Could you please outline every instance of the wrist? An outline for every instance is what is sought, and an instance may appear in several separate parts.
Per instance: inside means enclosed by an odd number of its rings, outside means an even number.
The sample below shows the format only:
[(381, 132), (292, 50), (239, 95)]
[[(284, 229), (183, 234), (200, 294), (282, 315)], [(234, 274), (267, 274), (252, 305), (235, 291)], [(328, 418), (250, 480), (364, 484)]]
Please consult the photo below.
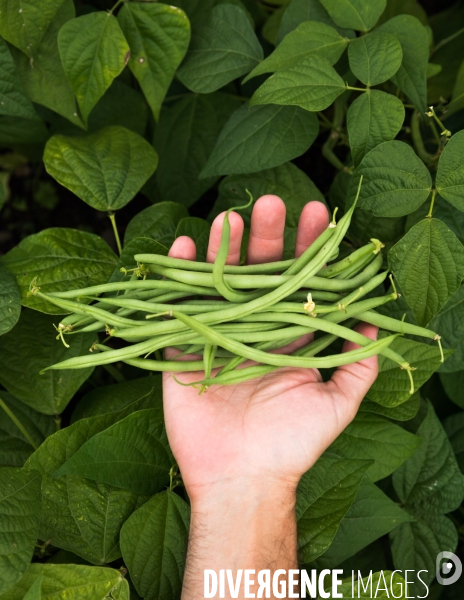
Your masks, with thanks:
[[(211, 568), (233, 570), (251, 568), (295, 568), (297, 543), (296, 536), (295, 506), (296, 502), (296, 483), (279, 480), (252, 481), (242, 479), (238, 481), (230, 481), (224, 480), (219, 484), (202, 489), (201, 493), (195, 495), (192, 504), (189, 550), (195, 553), (209, 547), (209, 554), (213, 557)], [(226, 540), (228, 550), (223, 554), (221, 549)]]
[(287, 477), (251, 475), (229, 476), (223, 475), (219, 480), (196, 483), (189, 482), (186, 487), (190, 499), (192, 511), (214, 510), (214, 508), (226, 502), (232, 505), (242, 505), (251, 509), (256, 506), (265, 504), (272, 505), (279, 502), (290, 503), (294, 508), (298, 478)]

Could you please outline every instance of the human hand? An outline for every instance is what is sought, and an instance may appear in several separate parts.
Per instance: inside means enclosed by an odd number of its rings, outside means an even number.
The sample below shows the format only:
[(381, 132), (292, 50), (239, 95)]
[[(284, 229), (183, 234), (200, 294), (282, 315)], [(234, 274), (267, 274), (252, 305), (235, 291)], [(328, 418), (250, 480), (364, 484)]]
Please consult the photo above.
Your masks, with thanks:
[[(170, 443), (192, 502), (241, 485), (250, 488), (256, 481), (262, 487), (268, 484), (271, 488), (281, 484), (294, 490), (303, 473), (307, 471), (354, 417), (362, 399), (377, 376), (377, 356), (361, 362), (339, 367), (329, 381), (324, 384), (317, 369), (287, 368), (279, 369), (261, 378), (231, 386), (213, 386), (199, 397), (197, 388), (180, 386), (169, 372), (164, 374), (165, 420)], [(285, 217), (285, 205), (277, 196), (265, 195), (254, 204), (246, 262), (253, 264), (280, 260), (283, 252)], [(310, 202), (303, 209), (299, 224), (295, 252), (298, 257), (327, 228), (329, 219), (325, 206), (319, 202)], [(229, 216), (231, 227), (231, 240), (228, 264), (239, 264), (243, 219), (233, 211)], [(179, 237), (168, 255), (195, 261), (196, 249), (191, 238)], [(213, 262), (219, 248), (224, 214), (220, 214), (212, 225), (207, 261)], [(356, 329), (374, 340), (378, 330), (363, 323)], [(184, 384), (202, 379), (201, 373), (186, 373), (178, 377)], [(347, 342), (342, 350), (351, 350), (356, 346)]]

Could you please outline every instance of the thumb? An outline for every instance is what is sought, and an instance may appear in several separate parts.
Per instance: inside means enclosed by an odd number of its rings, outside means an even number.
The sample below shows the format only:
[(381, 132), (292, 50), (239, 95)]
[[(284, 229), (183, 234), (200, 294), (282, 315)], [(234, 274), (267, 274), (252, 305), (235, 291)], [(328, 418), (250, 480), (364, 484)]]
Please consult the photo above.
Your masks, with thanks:
[[(378, 374), (378, 357), (374, 356), (358, 362), (341, 366), (337, 369), (330, 380), (327, 384), (330, 392), (335, 395), (335, 402), (341, 423), (344, 428), (350, 423), (355, 416), (362, 400), (376, 379)], [(378, 332), (378, 328), (365, 323), (361, 323), (354, 329), (358, 332), (373, 340), (377, 339)], [(361, 347), (351, 342), (346, 341), (343, 347), (343, 352), (350, 351)]]

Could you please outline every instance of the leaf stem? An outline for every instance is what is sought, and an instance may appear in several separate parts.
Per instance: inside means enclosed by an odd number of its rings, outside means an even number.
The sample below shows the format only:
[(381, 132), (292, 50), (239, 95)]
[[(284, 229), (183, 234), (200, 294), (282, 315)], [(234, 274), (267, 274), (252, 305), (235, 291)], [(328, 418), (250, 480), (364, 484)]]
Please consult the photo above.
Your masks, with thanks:
[(105, 364), (107, 365), (102, 365), (105, 370), (119, 383), (121, 383), (126, 382), (126, 378), (123, 375), (114, 365), (110, 364)]
[(113, 14), (117, 7), (125, 1), (126, 0), (117, 0), (117, 1), (113, 7), (109, 10), (109, 14)]
[(428, 218), (432, 218), (433, 209), (434, 207), (435, 199), (437, 192), (436, 188), (432, 190), (432, 195), (431, 202), (428, 214), (425, 216)]
[(344, 106), (340, 98), (337, 98), (334, 103), (334, 114), (333, 121), (331, 124), (331, 131), (325, 143), (323, 144), (322, 151), (323, 156), (334, 166), (339, 170), (346, 171), (347, 167), (343, 163), (336, 155), (333, 150), (341, 136), (341, 127), (343, 123), (344, 115)]
[(429, 120), (428, 123), (431, 129), (434, 136), (436, 142), (440, 149), (441, 145), (441, 141), (440, 136), (433, 120)]
[(0, 406), (18, 428), (23, 435), (29, 443), (35, 451), (38, 447), (34, 441), (21, 422), (20, 422), (16, 416), (5, 403), (1, 397), (0, 400)]
[(446, 128), (436, 114), (433, 106), (429, 106), (429, 111), (425, 113), (428, 117), (432, 118), (435, 120), (442, 130), (440, 134), (441, 136), (445, 136), (447, 138), (451, 137), (452, 134), (451, 131)]
[(464, 33), (464, 28), (462, 28), (457, 31), (446, 38), (442, 40), (434, 47), (432, 51), (431, 56), (441, 48), (463, 33)]
[(120, 256), (122, 253), (122, 247), (119, 235), (117, 228), (116, 221), (115, 213), (111, 211), (108, 214), (111, 221), (116, 242), (119, 254)]
[(346, 90), (350, 90), (364, 92), (369, 92), (369, 89), (371, 89), (367, 87), (365, 88), (361, 88), (349, 86), (348, 84), (345, 84), (345, 88)]
[(415, 149), (418, 155), (426, 164), (430, 164), (433, 160), (432, 155), (428, 153), (426, 149), (423, 141), (421, 132), (419, 118), (420, 120), (420, 114), (418, 111), (414, 111), (411, 117), (411, 134)]

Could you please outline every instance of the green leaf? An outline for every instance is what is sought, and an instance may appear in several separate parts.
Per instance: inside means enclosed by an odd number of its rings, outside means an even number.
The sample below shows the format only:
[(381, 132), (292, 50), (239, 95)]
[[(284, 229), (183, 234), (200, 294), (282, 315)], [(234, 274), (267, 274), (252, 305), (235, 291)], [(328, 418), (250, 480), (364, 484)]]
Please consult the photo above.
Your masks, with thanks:
[(326, 108), (340, 95), (345, 91), (346, 85), (327, 59), (316, 55), (309, 55), (291, 68), (281, 70), (270, 77), (259, 87), (251, 98), (250, 105), (263, 104), (296, 105), (308, 111), (320, 111)]
[(4, 593), (20, 579), (28, 567), (31, 560), (36, 541), (39, 522), (40, 502), (40, 475), (35, 471), (27, 471), (3, 466), (0, 470), (0, 594)]
[(411, 213), (424, 203), (429, 196), (432, 184), (430, 173), (421, 160), (410, 146), (404, 142), (394, 140), (381, 143), (367, 153), (356, 170), (351, 180), (348, 195), (348, 205), (353, 204), (361, 175), (364, 175), (358, 202), (360, 208), (373, 211), (375, 216), (390, 217), (397, 217)]
[(69, 189), (88, 204), (100, 211), (112, 211), (122, 208), (132, 199), (154, 172), (157, 164), (157, 156), (152, 146), (139, 135), (122, 127), (116, 126), (109, 126), (95, 133), (79, 136), (54, 135), (46, 144), (44, 155), (44, 161), (47, 172), (62, 185)]
[(98, 387), (87, 393), (79, 402), (72, 415), (71, 422), (73, 423), (83, 418), (91, 417), (121, 410), (135, 403), (139, 403), (143, 402), (147, 405), (137, 407), (138, 409), (145, 408), (150, 408), (154, 406), (162, 407), (162, 397), (161, 374), (155, 372), (153, 375), (136, 379), (121, 383)]
[(24, 596), (23, 600), (41, 600), (42, 598), (41, 590), (42, 582), (42, 574), (40, 574), (35, 580), (27, 592)]
[[(367, 398), (387, 408), (394, 408), (411, 398), (409, 377), (405, 371), (399, 368), (397, 364), (383, 356), (379, 356), (379, 375), (367, 394)], [(395, 339), (391, 346), (395, 351), (402, 355), (409, 364), (415, 369), (412, 374), (416, 391), (422, 386), (441, 365), (441, 355), (437, 344), (431, 345), (418, 342), (404, 338)], [(450, 353), (445, 351), (445, 357)]]
[(163, 489), (169, 482), (169, 473), (174, 461), (168, 444), (163, 420), (159, 418), (159, 411), (153, 409), (139, 411), (131, 415), (90, 439), (55, 473), (54, 478), (69, 475), (79, 476), (125, 489), (137, 494), (151, 495)]
[(8, 198), (10, 194), (9, 185), (10, 173), (4, 172), (0, 172), (0, 211)]
[(24, 92), (11, 55), (6, 42), (0, 37), (0, 114), (20, 117), (28, 119), (40, 120), (30, 100)]
[(406, 421), (415, 417), (420, 407), (420, 394), (416, 392), (407, 400), (398, 406), (392, 407), (386, 407), (369, 400), (366, 396), (360, 406), (359, 411), (361, 412), (378, 414), (391, 419), (401, 421)]
[(391, 500), (373, 483), (365, 476), (360, 486), (354, 502), (340, 525), (334, 540), (326, 552), (318, 558), (313, 566), (320, 569), (325, 568), (332, 569), (396, 527), (401, 523), (412, 520), (410, 515)]
[(313, 54), (326, 58), (332, 65), (336, 63), (348, 44), (348, 40), (340, 35), (333, 27), (316, 21), (307, 21), (302, 23), (285, 37), (277, 48), (264, 60), (254, 68), (244, 81), (261, 74), (290, 68), (304, 58)]
[(153, 497), (130, 517), (121, 530), (121, 546), (124, 560), (137, 592), (146, 600), (155, 600), (159, 598), (166, 600), (174, 600), (180, 596), (185, 564), (190, 515), (190, 508), (182, 498), (170, 491), (163, 491)]
[(462, 473), (464, 473), (464, 412), (460, 412), (447, 417), (443, 422), (443, 427), (448, 437), (459, 467)]
[[(454, 294), (437, 316), (433, 320), (430, 324), (430, 327), (434, 327), (438, 333), (442, 336), (442, 345), (455, 351), (445, 362), (440, 369), (440, 373), (453, 373), (462, 369), (464, 365), (464, 325), (462, 317), (464, 304), (464, 286), (461, 286), (458, 291)], [(462, 388), (460, 392), (462, 395)]]
[(249, 173), (277, 166), (301, 155), (309, 148), (318, 135), (319, 125), (316, 115), (308, 113), (297, 107), (268, 105), (251, 107), (244, 105), (231, 115), (221, 132), (214, 149), (200, 175), (203, 178), (226, 174)]
[(48, 137), (48, 133), (47, 129), (42, 121), (26, 119), (15, 117), (0, 115), (0, 147), (5, 148), (17, 147), (19, 144), (28, 145), (43, 144)]
[(369, 30), (374, 26), (385, 9), (386, 5), (386, 0), (320, 0), (321, 2), (337, 25), (341, 27), (346, 27), (365, 32)]
[(451, 446), (444, 430), (429, 401), (426, 417), (418, 429), (417, 434), (423, 441), (412, 457), (407, 460), (393, 475), (393, 483), (395, 490), (403, 504), (415, 513), (423, 513), (435, 515), (445, 514), (458, 508), (464, 498), (464, 480), (457, 463)]
[(155, 178), (160, 191), (160, 197), (167, 201), (179, 202), (188, 207), (201, 197), (217, 180), (217, 176), (199, 179), (199, 175), (212, 151), (223, 127), (236, 108), (241, 105), (240, 101), (230, 95), (218, 92), (213, 94), (188, 94), (169, 108), (163, 108), (154, 136), (154, 145), (159, 154), (159, 164)]
[[(422, 571), (421, 578), (427, 585), (431, 583), (435, 577), (436, 561), (437, 555), (443, 551), (455, 552), (458, 541), (457, 531), (451, 520), (441, 515), (425, 515), (422, 517), (416, 516), (412, 522), (402, 524), (390, 533), (391, 550), (395, 567), (402, 570), (411, 570), (415, 573)], [(412, 581), (409, 585), (409, 598), (422, 596), (427, 592), (423, 585), (418, 581), (416, 577), (412, 577)]]
[(177, 73), (178, 77), (183, 84), (192, 91), (202, 93), (207, 93), (215, 91), (254, 68), (263, 57), (263, 51), (245, 12), (240, 8), (231, 4), (220, 4), (212, 9), (204, 23), (193, 32), (192, 39), (186, 58)]
[(283, 15), (287, 7), (284, 5), (277, 9), (272, 13), (268, 16), (261, 30), (261, 34), (264, 39), (273, 45), (276, 45), (276, 39)]
[(210, 229), (210, 225), (206, 220), (195, 217), (187, 217), (180, 221), (176, 231), (176, 238), (182, 236), (188, 236), (195, 242), (196, 248), (196, 261), (206, 261), (207, 250), (209, 241)]
[[(29, 456), (33, 453), (34, 449), (30, 442), (2, 406), (0, 408), (0, 466), (22, 467)], [(50, 435), (56, 431), (56, 425), (52, 417), (39, 413), (8, 393), (0, 390), (0, 400), (21, 424), (36, 447), (37, 447)]]
[(376, 481), (389, 475), (394, 471), (407, 459), (411, 456), (419, 445), (421, 441), (418, 437), (408, 432), (402, 428), (379, 416), (365, 413), (359, 413), (329, 448), (337, 454), (347, 459), (372, 460), (376, 461), (368, 469), (367, 474), (372, 481)]
[(296, 516), (297, 520), (299, 560), (306, 563), (315, 559), (319, 556), (331, 545), (341, 521), (347, 513), (355, 498), (362, 479), (371, 462), (364, 460), (347, 460), (322, 456), (310, 470), (300, 480), (297, 493)]
[(375, 32), (369, 35), (357, 38), (351, 42), (348, 51), (350, 68), (355, 76), (363, 83), (370, 86), (374, 86), (384, 82), (392, 77), (398, 70), (402, 61), (402, 49), (401, 45), (395, 36), (385, 32)]
[(114, 78), (121, 73), (129, 57), (129, 48), (116, 18), (111, 14), (104, 12), (93, 12), (68, 21), (61, 29), (58, 36), (59, 52), (66, 75), (76, 96), (84, 123), (87, 123), (88, 117), (92, 109), (110, 85)]
[(459, 210), (464, 211), (464, 168), (463, 164), (464, 158), (464, 131), (460, 131), (451, 137), (440, 157), (437, 173), (436, 182), (436, 187), (439, 194)]
[(347, 119), (347, 127), (352, 156), (354, 164), (358, 166), (364, 156), (372, 149), (384, 142), (393, 140), (400, 131), (404, 121), (405, 111), (403, 104), (399, 99), (392, 95), (378, 90), (371, 90), (357, 97), (348, 108)]
[[(92, 111), (89, 117), (88, 128), (89, 132), (97, 131), (111, 125), (117, 125), (126, 128), (139, 135), (143, 136), (145, 132), (149, 115), (149, 109), (142, 93), (124, 83), (119, 79), (116, 78)], [(65, 133), (60, 127), (59, 132)]]
[(20, 0), (0, 0), (0, 13), (2, 17), (0, 20), (0, 35), (6, 40), (18, 48), (29, 57), (32, 58), (32, 64), (37, 53), (40, 42), (46, 31), (49, 25), (53, 20), (60, 7), (62, 0), (43, 0), (38, 4), (34, 2), (29, 2), (25, 3)]
[(455, 372), (449, 373), (448, 372), (440, 373), (440, 380), (448, 397), (458, 406), (464, 410), (464, 397), (462, 393), (463, 388), (464, 384), (464, 370)]
[(64, 0), (60, 5), (56, 14), (44, 33), (37, 52), (34, 56), (33, 63), (33, 68), (31, 68), (30, 59), (22, 52), (14, 48), (10, 48), (19, 75), (26, 93), (33, 102), (40, 104), (58, 113), (80, 128), (84, 126), (78, 113), (75, 96), (65, 74), (58, 50), (58, 33), (61, 27), (75, 16), (75, 8), (72, 0)]
[(306, 21), (315, 21), (323, 23), (337, 29), (341, 35), (345, 35), (348, 37), (353, 37), (355, 32), (337, 27), (326, 10), (322, 5), (319, 0), (291, 0), (286, 9), (283, 15), (276, 39), (276, 45), (280, 44), (284, 37), (289, 33), (295, 29), (302, 23)]
[(393, 34), (401, 44), (403, 55), (402, 63), (396, 74), (392, 77), (392, 81), (409, 97), (418, 110), (424, 113), (427, 108), (427, 70), (429, 51), (429, 37), (426, 29), (416, 17), (402, 14), (391, 19), (379, 27), (377, 31)]
[(50, 228), (28, 237), (2, 257), (1, 261), (15, 276), (21, 291), (22, 305), (53, 314), (62, 314), (62, 310), (52, 304), (34, 296), (28, 297), (30, 285), (34, 278), (44, 293), (68, 290), (99, 284), (107, 281), (115, 266), (117, 258), (110, 248), (99, 236), (82, 231), (64, 228)]
[(433, 45), (431, 49), (431, 60), (444, 67), (438, 75), (428, 82), (427, 96), (429, 105), (435, 105), (439, 103), (441, 98), (448, 99), (451, 95), (463, 60), (464, 46), (464, 38), (461, 34), (464, 26), (464, 15), (458, 4), (452, 4), (447, 8), (434, 15), (430, 21), (433, 34)]
[(121, 272), (121, 267), (128, 270), (135, 269), (138, 265), (134, 258), (135, 254), (160, 254), (166, 256), (168, 253), (168, 248), (152, 239), (145, 237), (136, 237), (127, 244), (124, 247), (117, 264), (109, 280), (110, 282), (115, 281), (128, 281), (134, 273), (130, 272), (127, 273)]
[[(458, 210), (438, 194), (437, 193), (433, 210), (433, 217), (444, 222), (455, 234), (464, 245), (464, 213)], [(406, 227), (406, 231), (418, 222), (425, 218), (430, 207), (425, 204), (418, 210), (407, 217)]]
[(139, 83), (145, 96), (157, 121), (163, 100), (176, 71), (186, 52), (190, 41), (190, 24), (184, 12), (178, 8), (164, 4), (135, 2), (125, 3), (118, 14), (118, 21), (127, 40), (131, 51), (129, 62), (129, 67)]
[(429, 26), (429, 22), (427, 14), (425, 10), (421, 5), (418, 0), (388, 0), (387, 5), (379, 20), (378, 25), (382, 24), (396, 16), (406, 14), (414, 16), (425, 26)]
[(167, 247), (171, 246), (175, 238), (175, 233), (178, 223), (184, 218), (188, 216), (188, 211), (183, 205), (173, 202), (160, 202), (141, 211), (130, 221), (126, 229), (124, 241), (124, 246), (137, 237), (149, 237), (153, 239)]
[[(347, 581), (337, 587), (337, 593), (342, 595), (337, 597), (350, 598), (365, 598), (388, 599), (392, 597), (399, 599), (411, 598), (411, 596), (407, 596), (406, 583), (402, 576), (395, 572), (384, 570), (374, 573), (370, 572), (369, 576), (363, 578), (361, 585), (357, 578), (354, 578), (354, 586), (352, 580)], [(329, 598), (336, 597), (330, 595)]]
[(41, 593), (40, 600), (86, 600), (106, 600), (110, 598), (121, 600), (129, 600), (129, 585), (122, 572), (116, 569), (70, 564), (43, 564), (35, 563), (30, 565), (24, 577), (8, 592), (4, 596), (1, 600), (21, 600), (41, 575)]
[(13, 274), (8, 271), (4, 266), (0, 265), (0, 336), (11, 330), (15, 325), (19, 318), (21, 310), (21, 294)]
[[(219, 196), (208, 218), (210, 221), (221, 212), (243, 203), (247, 196), (246, 192), (247, 188), (256, 199), (265, 194), (275, 194), (282, 198), (286, 206), (286, 225), (284, 237), (284, 258), (294, 258), (295, 246), (299, 218), (303, 208), (309, 200), (316, 200), (325, 203), (324, 196), (307, 175), (293, 164), (289, 162), (272, 169), (268, 169), (248, 175), (235, 175), (226, 177), (219, 185)], [(250, 225), (251, 209), (240, 212), (247, 227)]]
[(0, 360), (4, 368), (0, 370), (0, 382), (9, 392), (34, 409), (45, 414), (60, 414), (82, 384), (91, 374), (93, 369), (70, 370), (60, 374), (54, 371), (47, 371), (44, 375), (40, 375), (41, 370), (63, 359), (81, 355), (95, 342), (95, 333), (79, 333), (72, 336), (70, 348), (65, 348), (61, 342), (56, 340), (53, 324), (57, 324), (57, 318), (34, 311), (27, 310), (23, 312), (17, 325), (8, 333), (0, 338)]
[(85, 442), (106, 429), (125, 416), (124, 410), (78, 421), (49, 437), (27, 461), (26, 467), (38, 470), (42, 477), (42, 508), (40, 516), (39, 538), (45, 540), (49, 540), (52, 545), (72, 552), (95, 564), (103, 564), (115, 560), (121, 556), (119, 545), (119, 532), (124, 522), (147, 498), (138, 496), (127, 491), (78, 477), (53, 478), (53, 474), (69, 459), (74, 455)]
[(458, 71), (454, 85), (452, 93), (451, 100), (446, 106), (446, 116), (448, 117), (464, 107), (464, 61), (463, 61)]
[(440, 310), (455, 292), (459, 289), (461, 282), (464, 278), (464, 247), (451, 230), (443, 223), (436, 219), (427, 218), (417, 224), (389, 251), (388, 258), (390, 267), (400, 285), (405, 298), (414, 313), (419, 324), (426, 325)]

